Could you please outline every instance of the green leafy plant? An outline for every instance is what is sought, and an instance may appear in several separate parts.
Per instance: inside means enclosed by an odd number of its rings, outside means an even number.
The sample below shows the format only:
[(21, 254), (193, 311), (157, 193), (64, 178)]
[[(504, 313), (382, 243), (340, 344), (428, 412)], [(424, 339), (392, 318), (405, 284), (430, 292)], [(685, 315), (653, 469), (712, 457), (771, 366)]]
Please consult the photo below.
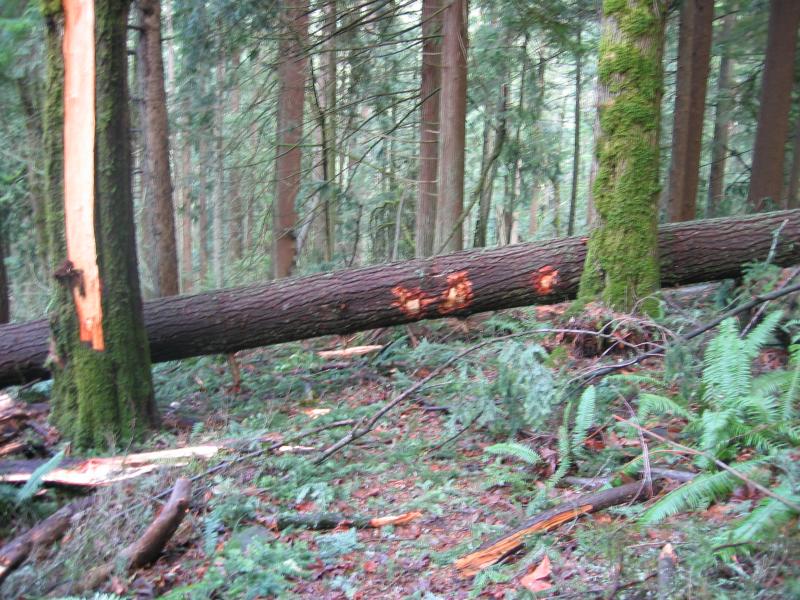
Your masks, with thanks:
[[(691, 481), (672, 491), (641, 515), (644, 523), (655, 523), (680, 512), (701, 508), (728, 495), (743, 483), (741, 478), (719, 467), (716, 461), (729, 462), (739, 474), (765, 485), (777, 476), (776, 494), (796, 502), (799, 479), (792, 469), (775, 467), (786, 462), (790, 451), (800, 445), (800, 431), (794, 419), (798, 388), (798, 372), (800, 353), (793, 343), (789, 368), (754, 377), (752, 367), (753, 361), (771, 337), (781, 318), (781, 312), (772, 312), (747, 334), (740, 335), (736, 320), (729, 319), (721, 323), (718, 334), (709, 342), (704, 355), (699, 402), (696, 406), (658, 394), (640, 394), (639, 417), (642, 421), (652, 415), (669, 414), (685, 418), (687, 422), (684, 432), (698, 452), (695, 463), (704, 471)], [(774, 498), (765, 498), (756, 508), (718, 537), (726, 544), (742, 544), (762, 538), (792, 516), (792, 508)]]

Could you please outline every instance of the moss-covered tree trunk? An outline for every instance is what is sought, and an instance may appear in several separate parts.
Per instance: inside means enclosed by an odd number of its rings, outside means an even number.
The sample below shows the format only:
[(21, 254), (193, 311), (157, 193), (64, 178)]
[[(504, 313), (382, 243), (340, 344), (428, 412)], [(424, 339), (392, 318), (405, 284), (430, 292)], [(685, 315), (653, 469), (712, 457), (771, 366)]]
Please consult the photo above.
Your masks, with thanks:
[[(600, 134), (596, 142), (598, 170), (594, 184), (593, 196), (599, 219), (588, 243), (587, 257), (579, 294), (582, 299), (600, 298), (615, 309), (630, 310), (659, 287), (659, 266), (657, 254), (657, 201), (659, 189), (659, 123), (663, 81), (662, 58), (666, 3), (662, 0), (604, 0), (598, 72), (598, 103)], [(652, 301), (641, 307), (646, 311), (654, 307)]]
[(136, 259), (130, 172), (130, 150), (127, 75), (126, 27), (129, 4), (128, 0), (95, 0), (96, 78), (95, 98), (94, 199), (94, 217), (97, 260), (101, 284), (102, 326), (105, 350), (97, 351), (81, 342), (71, 286), (75, 279), (67, 276), (64, 262), (67, 254), (64, 220), (63, 166), (64, 64), (62, 49), (64, 18), (61, 2), (49, 0), (42, 3), (46, 24), (46, 92), (44, 116), (46, 209), (52, 268), (60, 275), (50, 316), (52, 337), (50, 365), (55, 379), (52, 396), (52, 419), (66, 437), (81, 446), (102, 446), (125, 443), (157, 423), (149, 358), (149, 349), (144, 328)]

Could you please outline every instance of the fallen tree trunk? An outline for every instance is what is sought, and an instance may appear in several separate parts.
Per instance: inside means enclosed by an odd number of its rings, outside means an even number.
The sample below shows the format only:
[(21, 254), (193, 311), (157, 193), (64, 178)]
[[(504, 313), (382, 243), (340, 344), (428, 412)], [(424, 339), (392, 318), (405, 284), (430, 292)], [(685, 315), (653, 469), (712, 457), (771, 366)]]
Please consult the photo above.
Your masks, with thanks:
[[(145, 318), (152, 359), (162, 361), (220, 353), (331, 334), (340, 334), (446, 316), (464, 316), (479, 312), (562, 301), (575, 296), (584, 262), (586, 238), (576, 237), (541, 242), (460, 252), (449, 255), (334, 272), (191, 295), (162, 298), (145, 303)], [(658, 230), (662, 285), (666, 287), (739, 276), (745, 263), (767, 259), (774, 242), (773, 262), (783, 266), (800, 263), (800, 209), (743, 217), (734, 217), (667, 225)], [(0, 326), (0, 387), (50, 377), (46, 367), (49, 334), (47, 320)]]

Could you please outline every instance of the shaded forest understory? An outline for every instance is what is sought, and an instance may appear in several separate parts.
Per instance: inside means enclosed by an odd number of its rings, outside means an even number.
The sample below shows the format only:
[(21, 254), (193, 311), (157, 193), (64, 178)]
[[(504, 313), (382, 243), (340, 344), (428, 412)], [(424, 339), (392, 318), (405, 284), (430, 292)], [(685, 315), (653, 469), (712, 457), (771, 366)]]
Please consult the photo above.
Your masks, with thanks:
[[(679, 589), (692, 597), (777, 598), (796, 594), (799, 541), (791, 521), (784, 527), (774, 506), (769, 520), (742, 522), (749, 510), (769, 500), (756, 486), (794, 475), (797, 450), (780, 450), (781, 443), (765, 441), (778, 472), (765, 463), (752, 470), (752, 441), (734, 445), (732, 459), (747, 474), (676, 507), (677, 513), (663, 521), (652, 518), (668, 496), (709, 467), (693, 454), (705, 387), (713, 385), (709, 367), (734, 368), (738, 327), (750, 328), (751, 348), (741, 394), (782, 393), (781, 373), (798, 378), (772, 317), (760, 324), (762, 302), (741, 313), (724, 342), (731, 355), (709, 359), (715, 340), (724, 335), (710, 326), (721, 313), (764, 291), (779, 295), (796, 287), (797, 272), (761, 268), (751, 270), (741, 291), (725, 283), (678, 289), (663, 295), (670, 314), (657, 322), (612, 313), (591, 304), (576, 314), (566, 305), (545, 306), (334, 337), (240, 353), (228, 359), (204, 358), (158, 366), (154, 373), (164, 429), (143, 450), (216, 447), (203, 458), (165, 462), (155, 470), (92, 492), (60, 543), (47, 541), (0, 586), (3, 597), (61, 596), (99, 588), (124, 597), (296, 597), (359, 598), (562, 597), (641, 598)], [(568, 515), (546, 533), (531, 533), (505, 560), (467, 578), (456, 567), (458, 560), (550, 507), (609, 485), (635, 481), (649, 472), (656, 497), (617, 501), (590, 516)], [(2, 454), (47, 458), (59, 434), (43, 420), (47, 385), (41, 382), (1, 396)], [(141, 537), (180, 474), (191, 479), (191, 499), (186, 516), (154, 564), (127, 572), (116, 554)], [(55, 507), (85, 497), (88, 471), (78, 470), (85, 484), (5, 489), (1, 507), (17, 512), (14, 529), (5, 531), (7, 541)], [(736, 421), (756, 436), (768, 415)], [(52, 461), (33, 478), (65, 480)], [(770, 312), (793, 307), (788, 294), (769, 303)], [(394, 406), (363, 435), (351, 436), (388, 406)], [(14, 463), (21, 473), (45, 462)], [(81, 464), (80, 459), (63, 458), (59, 469)], [(331, 453), (350, 431), (351, 441)], [(653, 438), (629, 425), (639, 422)], [(762, 391), (765, 377), (776, 392)]]
[(5, 0), (0, 5), (0, 417), (0, 598), (73, 600), (278, 598), (447, 600), (464, 598), (743, 599), (800, 598), (800, 105), (799, 0)]

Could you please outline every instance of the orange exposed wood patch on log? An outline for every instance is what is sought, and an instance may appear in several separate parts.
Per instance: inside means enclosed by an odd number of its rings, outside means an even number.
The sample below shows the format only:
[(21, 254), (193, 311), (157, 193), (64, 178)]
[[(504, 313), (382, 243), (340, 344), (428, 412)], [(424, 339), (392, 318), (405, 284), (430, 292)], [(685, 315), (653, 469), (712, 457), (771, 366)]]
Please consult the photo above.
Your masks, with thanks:
[(101, 299), (101, 284), (97, 262), (94, 228), (94, 164), (95, 108), (94, 4), (92, 0), (63, 0), (65, 27), (63, 47), (65, 70), (64, 93), (64, 204), (68, 260), (78, 278), (71, 286), (79, 323), (81, 341), (88, 343), (96, 350), (104, 350)]
[(448, 287), (442, 295), (442, 303), (439, 308), (440, 314), (445, 314), (464, 309), (468, 307), (471, 303), (473, 298), (472, 283), (469, 279), (467, 271), (461, 271), (447, 275), (447, 281)]
[(535, 271), (532, 277), (532, 285), (537, 293), (544, 295), (551, 293), (558, 282), (558, 271), (548, 264)]

